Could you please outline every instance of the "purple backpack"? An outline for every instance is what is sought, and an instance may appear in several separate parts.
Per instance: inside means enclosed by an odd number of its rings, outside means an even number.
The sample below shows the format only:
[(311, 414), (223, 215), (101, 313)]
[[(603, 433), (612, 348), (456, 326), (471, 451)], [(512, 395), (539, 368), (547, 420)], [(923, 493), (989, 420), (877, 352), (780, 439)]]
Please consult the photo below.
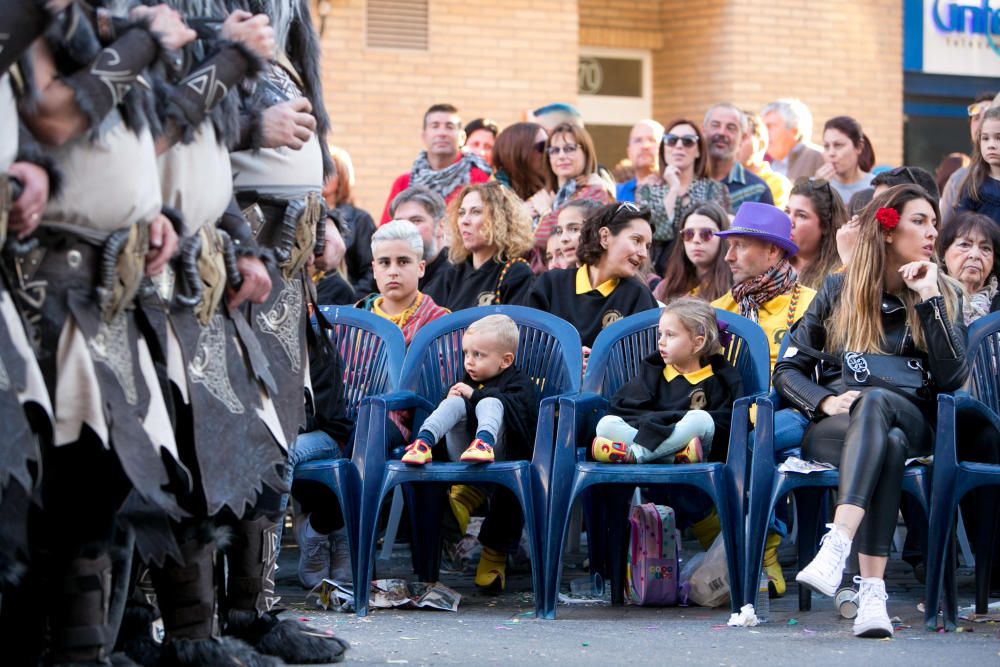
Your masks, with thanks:
[(678, 604), (679, 556), (680, 539), (677, 531), (674, 511), (670, 507), (647, 503), (631, 508), (629, 519), (630, 525), (630, 543), (627, 568), (627, 596), (632, 603), (644, 606), (672, 606)]

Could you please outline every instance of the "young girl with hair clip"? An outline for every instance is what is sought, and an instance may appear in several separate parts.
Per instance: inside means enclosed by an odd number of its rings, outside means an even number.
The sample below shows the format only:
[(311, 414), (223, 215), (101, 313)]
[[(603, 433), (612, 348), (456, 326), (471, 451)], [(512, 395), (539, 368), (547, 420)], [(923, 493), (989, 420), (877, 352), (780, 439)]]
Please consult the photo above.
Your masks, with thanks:
[(620, 388), (611, 401), (609, 413), (598, 422), (591, 450), (594, 460), (607, 463), (695, 463), (710, 457), (714, 460), (724, 460), (727, 449), (733, 403), (742, 395), (742, 378), (723, 356), (718, 322), (713, 308), (705, 301), (692, 297), (682, 297), (669, 303), (660, 316), (658, 350), (643, 360), (638, 375)]
[(960, 389), (968, 374), (960, 287), (940, 271), (935, 254), (938, 214), (936, 203), (917, 185), (898, 185), (879, 196), (861, 213), (854, 252), (845, 272), (828, 277), (791, 336), (787, 350), (775, 366), (773, 381), (776, 390), (811, 421), (802, 444), (803, 458), (831, 463), (840, 468), (838, 505), (817, 557), (795, 577), (800, 583), (831, 597), (840, 585), (853, 540), (858, 541), (860, 571), (857, 615), (853, 633), (865, 637), (890, 637), (894, 631), (886, 610), (884, 574), (899, 506), (905, 459), (928, 454), (932, 447), (936, 394)]
[(960, 199), (955, 208), (956, 212), (971, 211), (986, 215), (996, 222), (1000, 224), (1000, 107), (991, 107), (983, 115), (978, 139), (971, 166), (962, 186)]

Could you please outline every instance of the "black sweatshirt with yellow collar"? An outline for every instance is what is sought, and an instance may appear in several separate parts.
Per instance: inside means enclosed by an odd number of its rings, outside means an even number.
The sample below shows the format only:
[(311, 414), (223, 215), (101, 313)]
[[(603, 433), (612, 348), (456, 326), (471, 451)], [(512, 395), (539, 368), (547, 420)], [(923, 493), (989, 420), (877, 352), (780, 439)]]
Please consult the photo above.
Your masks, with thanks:
[(643, 360), (638, 375), (621, 387), (611, 400), (609, 414), (620, 417), (639, 431), (635, 439), (636, 443), (653, 451), (673, 432), (674, 426), (690, 410), (702, 410), (708, 412), (715, 423), (715, 432), (708, 459), (714, 461), (726, 461), (733, 403), (744, 393), (740, 373), (721, 354), (711, 355), (708, 365), (695, 372), (682, 375), (666, 364), (657, 351)]
[(609, 280), (595, 287), (591, 285), (588, 268), (585, 264), (577, 269), (558, 269), (545, 272), (537, 278), (527, 305), (553, 314), (573, 324), (578, 329), (583, 346), (592, 347), (595, 339), (604, 328), (623, 318), (639, 312), (657, 307), (657, 303), (648, 287), (635, 278)]

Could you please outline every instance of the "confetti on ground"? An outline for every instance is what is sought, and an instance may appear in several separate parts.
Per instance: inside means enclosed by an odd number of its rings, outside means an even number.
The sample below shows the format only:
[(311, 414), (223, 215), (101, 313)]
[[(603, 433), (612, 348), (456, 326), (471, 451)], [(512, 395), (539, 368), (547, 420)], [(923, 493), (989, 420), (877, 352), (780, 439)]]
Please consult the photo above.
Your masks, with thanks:
[(816, 634), (816, 632), (817, 631), (806, 628), (803, 628), (803, 633), (806, 634), (813, 635), (811, 634)]
[(792, 626), (797, 625), (799, 621), (795, 618), (790, 618), (787, 623), (787, 625)]
[(583, 645), (581, 646), (585, 647), (589, 647), (589, 643), (585, 642), (581, 644)]
[(498, 626), (497, 625), (496, 630), (500, 630), (509, 631), (511, 630), (511, 628), (504, 626)]

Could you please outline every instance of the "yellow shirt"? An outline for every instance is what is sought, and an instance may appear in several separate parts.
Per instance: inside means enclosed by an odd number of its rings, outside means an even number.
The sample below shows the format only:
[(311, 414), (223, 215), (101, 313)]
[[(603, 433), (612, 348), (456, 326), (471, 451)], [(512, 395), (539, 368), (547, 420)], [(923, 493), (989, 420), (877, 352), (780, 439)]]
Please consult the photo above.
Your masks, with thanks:
[(791, 181), (786, 177), (774, 171), (766, 161), (757, 174), (768, 186), (772, 194), (775, 206), (779, 208), (784, 209), (788, 201), (793, 185)]
[[(772, 373), (782, 340), (789, 327), (788, 316), (788, 311), (791, 300), (791, 292), (776, 297), (762, 306), (758, 312), (759, 323), (768, 339), (770, 350), (770, 365)], [(816, 290), (801, 285), (799, 296), (793, 316), (792, 322), (797, 321), (805, 312), (816, 294)], [(719, 309), (739, 314), (739, 307), (729, 292), (713, 302), (712, 306)]]

